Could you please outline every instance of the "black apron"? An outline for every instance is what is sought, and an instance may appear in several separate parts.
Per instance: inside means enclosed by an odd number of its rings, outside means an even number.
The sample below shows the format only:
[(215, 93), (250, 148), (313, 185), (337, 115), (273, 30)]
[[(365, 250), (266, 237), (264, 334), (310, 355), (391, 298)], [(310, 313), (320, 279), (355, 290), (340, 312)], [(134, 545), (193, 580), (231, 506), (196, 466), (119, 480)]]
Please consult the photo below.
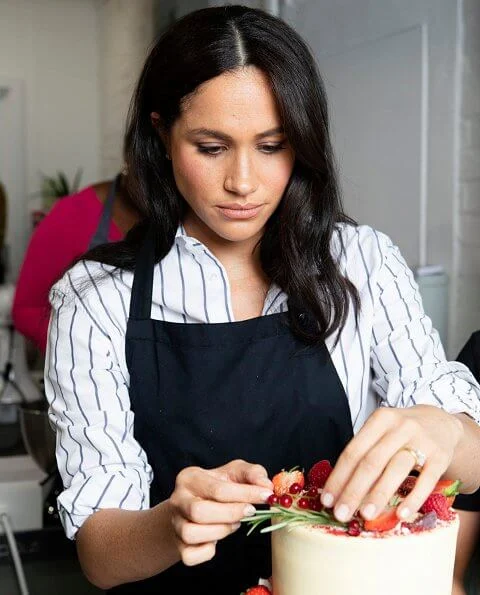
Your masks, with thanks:
[(107, 198), (103, 206), (101, 216), (96, 230), (90, 241), (89, 250), (103, 244), (108, 243), (108, 236), (112, 218), (113, 206), (121, 175), (122, 174), (118, 174), (110, 185)]
[[(308, 348), (288, 329), (288, 313), (275, 314), (238, 322), (210, 324), (185, 324), (151, 320), (154, 261), (153, 238), (147, 234), (135, 272), (126, 338), (126, 356), (130, 377), (130, 400), (135, 415), (134, 436), (145, 450), (154, 473), (151, 489), (151, 507), (171, 496), (177, 474), (186, 466), (216, 467), (238, 458), (265, 466), (270, 476), (282, 469), (300, 465), (307, 469), (319, 459), (329, 459), (333, 464), (353, 434), (349, 404), (326, 346)], [(214, 560), (190, 568), (180, 563), (147, 580), (114, 588), (111, 593), (150, 594), (162, 595), (171, 592), (234, 595), (257, 583), (259, 577), (269, 577), (271, 573), (270, 536), (255, 532), (246, 538), (246, 529), (243, 525), (236, 533), (218, 542)]]

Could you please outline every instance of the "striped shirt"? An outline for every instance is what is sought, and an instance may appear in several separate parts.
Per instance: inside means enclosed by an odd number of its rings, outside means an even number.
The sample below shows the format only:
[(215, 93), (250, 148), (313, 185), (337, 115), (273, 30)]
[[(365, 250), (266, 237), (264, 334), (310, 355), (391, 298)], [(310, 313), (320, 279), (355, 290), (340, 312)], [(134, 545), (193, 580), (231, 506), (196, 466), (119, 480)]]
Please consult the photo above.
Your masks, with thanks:
[[(149, 485), (152, 480), (152, 471), (145, 452), (133, 435), (134, 416), (129, 402), (129, 374), (125, 358), (125, 338), (133, 274), (94, 262), (79, 262), (51, 290), (52, 311), (46, 360), (46, 391), (50, 406), (50, 417), (57, 431), (57, 462), (65, 487), (58, 499), (60, 514), (67, 534), (71, 539), (89, 515), (102, 508), (144, 509), (149, 506)], [(338, 257), (342, 272), (354, 283), (360, 295), (361, 309), (357, 325), (352, 308), (339, 337), (331, 336), (327, 341), (333, 362), (347, 395), (355, 432), (359, 430), (372, 412), (379, 406), (404, 407), (420, 404), (439, 406), (452, 413), (466, 412), (480, 424), (480, 387), (466, 367), (461, 364), (447, 361), (438, 335), (424, 311), (416, 283), (398, 249), (386, 236), (367, 227), (340, 226), (332, 242), (332, 253)], [(229, 282), (224, 267), (210, 251), (180, 227), (171, 250), (161, 262), (155, 266), (151, 315), (153, 319), (187, 323), (221, 323), (234, 321)], [(269, 315), (287, 310), (287, 295), (274, 284), (266, 296), (262, 315)]]

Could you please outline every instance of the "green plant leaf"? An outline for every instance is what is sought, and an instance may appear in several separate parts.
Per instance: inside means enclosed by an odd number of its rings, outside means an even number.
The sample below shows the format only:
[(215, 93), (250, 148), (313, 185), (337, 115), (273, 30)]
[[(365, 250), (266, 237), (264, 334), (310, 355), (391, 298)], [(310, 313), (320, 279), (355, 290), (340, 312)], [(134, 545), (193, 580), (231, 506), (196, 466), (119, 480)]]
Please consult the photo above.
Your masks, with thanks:
[(80, 186), (80, 182), (83, 172), (83, 168), (78, 168), (78, 169), (74, 177), (71, 188), (71, 193), (74, 193), (78, 192)]
[(58, 184), (59, 196), (65, 196), (69, 194), (69, 183), (67, 179), (65, 174), (62, 172), (58, 172)]
[(81, 177), (83, 172), (82, 168), (78, 168), (75, 174), (72, 184), (70, 185), (68, 178), (63, 171), (57, 171), (54, 176), (49, 176), (41, 172), (41, 188), (39, 194), (43, 199), (44, 207), (50, 208), (57, 199), (71, 194), (78, 191)]
[(461, 482), (460, 480), (456, 480), (451, 486), (443, 490), (443, 494), (447, 497), (452, 497), (458, 495), (460, 487), (461, 487)]

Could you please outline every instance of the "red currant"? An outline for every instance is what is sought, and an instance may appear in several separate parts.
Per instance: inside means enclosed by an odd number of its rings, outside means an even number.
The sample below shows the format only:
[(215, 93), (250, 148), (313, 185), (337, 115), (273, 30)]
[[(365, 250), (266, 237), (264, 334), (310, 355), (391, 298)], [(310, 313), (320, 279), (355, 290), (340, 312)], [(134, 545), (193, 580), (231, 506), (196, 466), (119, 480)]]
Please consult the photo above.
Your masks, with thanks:
[(348, 534), (352, 536), (356, 536), (360, 535), (361, 531), (360, 523), (355, 520), (351, 520), (348, 526), (348, 531), (347, 529)]
[(319, 500), (317, 499), (312, 499), (310, 502), (310, 509), (313, 511), (319, 512), (323, 510), (323, 506)]
[(279, 503), (279, 497), (274, 494), (271, 494), (267, 500), (267, 503), (272, 506), (274, 505), (278, 505)]
[(283, 495), (282, 495), (279, 500), (279, 503), (282, 507), (287, 508), (291, 507), (293, 500), (291, 496), (287, 494)]
[(318, 495), (318, 491), (317, 487), (311, 487), (308, 491), (306, 496), (313, 497), (311, 498), (319, 496)]
[(299, 499), (297, 503), (297, 506), (302, 509), (307, 509), (310, 507), (310, 503), (308, 499), (303, 497)]
[(302, 490), (302, 488), (300, 484), (298, 483), (294, 483), (290, 486), (289, 491), (289, 493), (293, 495), (299, 494)]

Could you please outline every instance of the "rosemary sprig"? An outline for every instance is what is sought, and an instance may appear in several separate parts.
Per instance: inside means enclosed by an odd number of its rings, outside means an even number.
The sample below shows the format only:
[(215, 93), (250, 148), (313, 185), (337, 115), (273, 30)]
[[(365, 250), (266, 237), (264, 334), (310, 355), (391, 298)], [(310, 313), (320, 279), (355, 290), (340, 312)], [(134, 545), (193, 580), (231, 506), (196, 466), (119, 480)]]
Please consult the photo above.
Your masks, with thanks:
[(334, 526), (342, 528), (347, 528), (348, 524), (335, 520), (333, 516), (327, 511), (318, 511), (305, 510), (297, 508), (287, 508), (280, 506), (275, 506), (265, 510), (257, 510), (254, 516), (242, 518), (241, 521), (251, 526), (247, 534), (248, 536), (259, 526), (266, 522), (270, 522), (275, 519), (275, 523), (261, 529), (260, 533), (266, 533), (275, 531), (284, 528), (288, 529), (297, 526), (309, 524)]

